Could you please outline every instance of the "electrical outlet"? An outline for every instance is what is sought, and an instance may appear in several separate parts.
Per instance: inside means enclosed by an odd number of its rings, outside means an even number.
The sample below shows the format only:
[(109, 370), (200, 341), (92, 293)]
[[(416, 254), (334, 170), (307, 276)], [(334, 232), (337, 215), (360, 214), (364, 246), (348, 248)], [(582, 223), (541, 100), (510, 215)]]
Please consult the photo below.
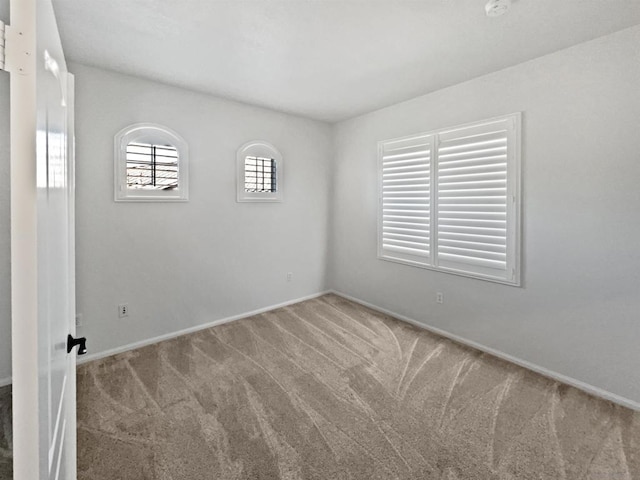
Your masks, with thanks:
[(286, 276), (287, 282), (291, 282), (293, 277), (293, 272), (288, 272)]
[(436, 302), (439, 304), (443, 304), (444, 302), (444, 297), (442, 292), (437, 292), (436, 295)]
[(124, 318), (129, 316), (129, 311), (128, 304), (119, 304), (118, 307), (118, 317), (120, 318)]
[(75, 325), (76, 327), (80, 327), (83, 326), (83, 318), (82, 314), (78, 313), (75, 317)]

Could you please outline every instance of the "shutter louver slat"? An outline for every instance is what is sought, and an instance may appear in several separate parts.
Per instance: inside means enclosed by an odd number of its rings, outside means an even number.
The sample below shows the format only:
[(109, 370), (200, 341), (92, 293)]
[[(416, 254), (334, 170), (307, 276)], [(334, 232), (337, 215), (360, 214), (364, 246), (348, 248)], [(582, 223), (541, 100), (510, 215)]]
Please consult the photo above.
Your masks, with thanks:
[(397, 259), (423, 264), (430, 255), (431, 180), (432, 136), (417, 136), (411, 138), (382, 142), (380, 146), (381, 192), (380, 248), (379, 255), (386, 258)]
[(388, 222), (393, 222), (400, 223), (408, 220), (414, 223), (421, 223), (428, 224), (429, 222), (427, 217), (423, 218), (416, 217), (412, 217), (401, 215), (393, 215), (389, 214), (383, 216), (383, 224), (386, 224)]
[(506, 220), (506, 212), (496, 209), (494, 205), (484, 206), (481, 205), (476, 209), (466, 206), (463, 208), (457, 210), (449, 208), (446, 210), (439, 210), (439, 217), (441, 220), (454, 219), (467, 219), (492, 220), (496, 221), (501, 220)]
[(383, 244), (383, 249), (388, 252), (392, 252), (410, 255), (413, 256), (417, 255), (418, 256), (423, 256), (428, 257), (429, 253), (428, 249), (413, 248), (409, 248), (397, 245), (393, 245)]
[(506, 209), (504, 196), (467, 196), (469, 197), (459, 198), (454, 197), (450, 198), (447, 198), (439, 203), (439, 205), (452, 206), (456, 206), (471, 205), (475, 206), (486, 205), (491, 205)]
[[(476, 149), (480, 146), (494, 146), (497, 144), (506, 144), (506, 139), (503, 134), (503, 130), (502, 125), (494, 124), (493, 128), (488, 129), (494, 131), (488, 131), (464, 134), (463, 132), (466, 128), (454, 130), (441, 134), (441, 139), (448, 143), (443, 147), (439, 148), (439, 152), (453, 151), (463, 149)], [(472, 130), (476, 127), (472, 126), (467, 129)]]
[(471, 198), (485, 195), (488, 197), (501, 197), (504, 203), (506, 196), (506, 186), (502, 181), (501, 184), (495, 184), (497, 183), (482, 185), (478, 183), (468, 184), (444, 185), (440, 194), (443, 199), (448, 200), (452, 198)]
[(383, 193), (385, 197), (385, 202), (394, 202), (398, 201), (405, 202), (423, 202), (427, 207), (429, 204), (429, 198), (425, 199), (425, 192), (406, 191), (400, 191), (395, 190), (391, 191), (384, 191)]
[(386, 212), (383, 218), (389, 218), (393, 217), (398, 218), (429, 218), (429, 211), (416, 211), (405, 209), (385, 209)]
[(445, 232), (447, 227), (463, 226), (480, 227), (485, 228), (506, 229), (506, 221), (494, 221), (482, 219), (475, 219), (468, 218), (464, 219), (439, 219), (439, 224), (442, 228), (440, 229)]
[(407, 166), (416, 165), (416, 164), (420, 165), (424, 160), (428, 160), (429, 156), (426, 155), (415, 157), (416, 156), (405, 157), (398, 159), (388, 159), (382, 162), (385, 168), (397, 168)]
[(423, 233), (422, 235), (410, 234), (399, 234), (387, 232), (383, 234), (383, 238), (388, 241), (398, 241), (405, 242), (413, 244), (420, 244), (423, 240), (429, 237)]
[[(473, 266), (477, 266), (495, 269), (498, 270), (504, 270), (504, 261), (489, 260), (481, 258), (474, 256), (456, 255), (442, 252), (443, 253), (438, 253), (442, 260), (450, 260), (450, 261), (467, 265), (467, 267)], [(465, 271), (470, 271), (470, 269), (466, 267)]]
[(506, 229), (496, 228), (468, 227), (470, 226), (453, 226), (449, 225), (447, 226), (443, 226), (438, 229), (439, 234), (453, 236), (460, 238), (467, 236), (480, 236), (489, 238), (491, 237), (503, 239)]
[(457, 159), (452, 159), (447, 162), (444, 158), (439, 162), (439, 166), (446, 170), (447, 169), (465, 167), (481, 166), (497, 164), (507, 164), (507, 154), (502, 154), (500, 155), (489, 155), (483, 156), (471, 155), (467, 158)]
[(397, 147), (391, 146), (392, 150), (386, 151), (382, 160), (384, 164), (400, 160), (412, 159), (430, 156), (430, 147), (429, 143), (423, 143), (418, 139), (421, 144), (414, 147)]
[(506, 253), (506, 246), (502, 244), (495, 244), (479, 242), (474, 242), (467, 240), (457, 240), (447, 239), (441, 241), (440, 245), (449, 247), (466, 248), (470, 250), (485, 250), (491, 252), (502, 253)]
[(385, 203), (384, 206), (387, 211), (394, 212), (409, 212), (413, 215), (413, 212), (428, 211), (424, 205), (414, 204), (391, 204)]
[[(394, 174), (418, 171), (422, 169), (424, 172), (422, 164), (416, 165), (407, 165), (390, 167), (385, 169), (385, 176), (393, 176)], [(426, 171), (427, 176), (428, 175), (429, 171)]]
[(506, 162), (502, 161), (476, 163), (475, 165), (446, 165), (440, 164), (439, 173), (440, 171), (440, 176), (450, 175), (454, 173), (484, 173), (503, 172), (506, 166)]
[[(425, 229), (426, 222), (421, 223), (419, 222), (402, 222), (390, 221), (386, 221), (382, 223), (384, 224), (385, 228), (390, 229), (394, 229), (401, 228), (407, 230), (411, 230), (413, 229), (421, 231)], [(391, 231), (393, 230), (388, 230)]]
[(446, 185), (467, 184), (471, 183), (483, 185), (489, 182), (500, 182), (500, 186), (506, 186), (506, 172), (504, 171), (490, 172), (477, 172), (470, 173), (462, 171), (439, 176), (439, 185)]
[(499, 277), (506, 277), (507, 259), (507, 147), (508, 135), (504, 125), (498, 123), (482, 132), (476, 127), (450, 132), (440, 138), (437, 165), (437, 199), (439, 207), (437, 229), (437, 257), (440, 265), (467, 272), (485, 274), (492, 271)]
[(429, 237), (429, 231), (425, 229), (412, 228), (408, 228), (405, 226), (401, 227), (397, 227), (387, 226), (385, 234), (393, 235), (398, 234), (400, 235), (413, 234), (416, 236), (420, 236)]
[(391, 249), (396, 248), (401, 249), (407, 253), (413, 253), (413, 255), (427, 255), (428, 253), (422, 242), (405, 242), (396, 240), (391, 242), (385, 241), (383, 244), (383, 248), (387, 249)]
[(506, 192), (506, 180), (463, 180), (461, 181), (442, 181), (438, 183), (440, 187), (444, 192), (471, 190), (478, 191), (481, 189), (485, 191), (497, 191), (502, 190)]
[(423, 196), (429, 192), (420, 187), (414, 186), (387, 186), (382, 189), (384, 195), (393, 195), (402, 196), (406, 195), (408, 196), (413, 194)]
[(458, 247), (440, 246), (440, 250), (439, 250), (441, 254), (448, 254), (480, 259), (503, 262), (506, 261), (506, 255), (503, 253), (495, 252), (491, 252), (484, 250), (478, 250)]
[[(428, 192), (412, 190), (413, 189), (383, 189), (382, 194), (386, 202), (401, 201), (408, 202), (412, 202), (421, 201), (419, 199), (424, 199)], [(429, 200), (424, 200), (427, 205)]]
[(392, 189), (399, 187), (420, 187), (425, 183), (429, 182), (429, 176), (422, 176), (408, 179), (407, 178), (401, 179), (388, 179), (383, 180), (383, 188)]
[(503, 236), (489, 235), (485, 235), (481, 233), (473, 233), (465, 232), (461, 233), (457, 232), (441, 232), (438, 237), (438, 241), (446, 245), (448, 241), (462, 241), (478, 243), (484, 243), (500, 245), (506, 245), (505, 240)]
[(427, 178), (429, 177), (428, 173), (423, 170), (410, 170), (412, 171), (407, 171), (388, 173), (383, 175), (383, 180), (385, 184), (397, 183), (397, 181), (402, 180), (415, 180), (418, 175), (418, 178)]
[(506, 144), (505, 146), (501, 146), (489, 148), (484, 148), (473, 150), (462, 150), (454, 152), (446, 153), (441, 148), (439, 151), (439, 157), (445, 164), (449, 163), (458, 162), (465, 160), (471, 160), (481, 158), (483, 159), (488, 158), (499, 158), (506, 155), (507, 149)]

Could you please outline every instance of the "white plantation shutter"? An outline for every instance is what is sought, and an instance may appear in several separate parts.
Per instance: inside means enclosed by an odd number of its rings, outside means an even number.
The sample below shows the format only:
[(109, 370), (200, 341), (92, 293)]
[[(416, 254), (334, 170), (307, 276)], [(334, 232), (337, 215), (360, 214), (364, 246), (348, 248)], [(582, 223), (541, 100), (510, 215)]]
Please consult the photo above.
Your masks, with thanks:
[(515, 118), (509, 117), (495, 121), (443, 132), (439, 136), (437, 164), (437, 266), (512, 282), (514, 273), (512, 236), (508, 224), (514, 217), (515, 199), (509, 185), (509, 170), (515, 168)]
[(430, 256), (431, 212), (430, 206), (433, 135), (421, 135), (379, 143), (380, 185), (379, 257), (419, 264), (428, 264)]
[(516, 114), (462, 127), (380, 143), (381, 207), (379, 254), (381, 258), (398, 261), (428, 268), (510, 284), (519, 285), (519, 143), (520, 115)]

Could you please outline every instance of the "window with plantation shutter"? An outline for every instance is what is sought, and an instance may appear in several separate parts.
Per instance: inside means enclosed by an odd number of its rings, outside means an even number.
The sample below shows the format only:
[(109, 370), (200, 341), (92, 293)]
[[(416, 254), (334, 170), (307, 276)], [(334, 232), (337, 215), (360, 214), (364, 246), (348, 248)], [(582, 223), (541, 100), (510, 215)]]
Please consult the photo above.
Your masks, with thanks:
[(380, 208), (381, 212), (379, 254), (382, 257), (420, 264), (427, 262), (430, 256), (431, 214), (430, 208), (431, 184), (431, 166), (433, 138), (430, 134), (383, 142), (379, 145), (381, 185)]
[(520, 285), (519, 236), (520, 181), (519, 148), (520, 113), (464, 126), (380, 143), (381, 187), (379, 258), (515, 285)]

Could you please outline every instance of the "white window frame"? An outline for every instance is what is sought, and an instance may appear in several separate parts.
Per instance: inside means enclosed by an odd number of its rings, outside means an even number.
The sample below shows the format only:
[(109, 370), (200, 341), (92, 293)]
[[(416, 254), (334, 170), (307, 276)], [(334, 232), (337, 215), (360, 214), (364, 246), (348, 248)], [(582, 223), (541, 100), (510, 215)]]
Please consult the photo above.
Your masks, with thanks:
[[(181, 202), (188, 201), (188, 165), (189, 161), (188, 146), (186, 142), (179, 134), (167, 127), (151, 123), (138, 123), (124, 128), (115, 135), (114, 142), (114, 201), (119, 202)], [(133, 142), (156, 144), (166, 144), (174, 146), (178, 153), (178, 188), (171, 190), (161, 190), (135, 189), (127, 187), (127, 146)]]
[[(282, 156), (276, 148), (268, 142), (262, 141), (250, 141), (241, 146), (238, 150), (236, 159), (237, 197), (237, 202), (283, 202), (283, 161)], [(246, 157), (259, 157), (272, 159), (275, 163), (276, 173), (276, 192), (249, 192), (245, 191), (245, 161)]]
[[(444, 129), (378, 142), (379, 205), (378, 210), (378, 258), (383, 260), (514, 286), (521, 286), (521, 133), (522, 113), (515, 113), (504, 116)], [(507, 136), (506, 173), (506, 266), (503, 273), (479, 266), (471, 266), (439, 258), (438, 239), (439, 235), (438, 214), (440, 210), (438, 193), (440, 154), (440, 144), (450, 138), (461, 134), (472, 135), (485, 129), (489, 130), (497, 125), (504, 126)], [(422, 151), (429, 150), (429, 180), (424, 180), (423, 187), (429, 189), (428, 200), (423, 200), (425, 206), (421, 209), (428, 211), (428, 240), (418, 247), (429, 253), (392, 251), (392, 247), (383, 247), (383, 199), (383, 156), (387, 153), (387, 158), (408, 145), (416, 150), (415, 145), (422, 145)], [(387, 169), (387, 186), (391, 170)], [(400, 208), (419, 208), (411, 206), (404, 206)], [(387, 202), (391, 198), (387, 195)]]

